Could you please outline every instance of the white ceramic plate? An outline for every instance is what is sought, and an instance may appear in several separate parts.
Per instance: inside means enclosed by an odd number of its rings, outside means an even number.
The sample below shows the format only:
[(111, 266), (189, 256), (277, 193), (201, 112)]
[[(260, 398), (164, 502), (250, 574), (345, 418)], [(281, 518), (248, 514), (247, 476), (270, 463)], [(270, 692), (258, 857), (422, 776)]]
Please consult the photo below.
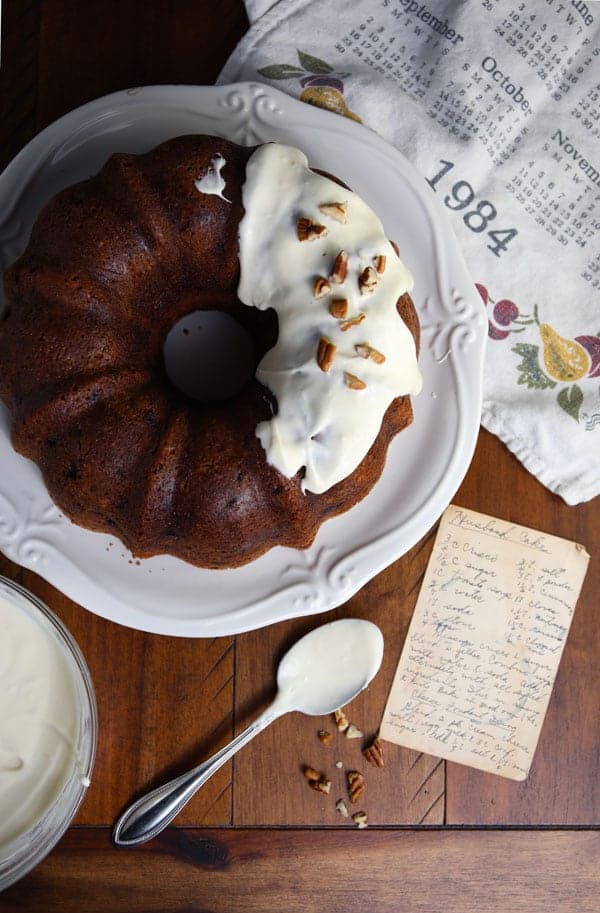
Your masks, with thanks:
[(202, 570), (168, 556), (136, 562), (116, 538), (88, 531), (70, 523), (50, 501), (37, 466), (15, 453), (10, 443), (8, 412), (0, 405), (0, 549), (12, 560), (36, 572), (94, 613), (141, 630), (184, 636), (211, 636), (237, 633), (291, 617), (324, 611), (342, 603), (377, 573), (407, 551), (437, 519), (452, 498), (470, 463), (480, 423), (482, 365), (486, 334), (483, 309), (446, 218), (426, 184), (401, 155), (367, 129), (347, 119), (304, 104), (263, 85), (243, 84), (221, 87), (158, 86), (119, 92), (74, 110), (38, 135), (0, 175), (0, 262), (4, 269), (24, 250), (32, 224), (43, 203), (61, 189), (96, 173), (112, 152), (144, 152), (170, 137), (187, 133), (213, 133), (245, 145), (274, 140), (302, 147), (312, 165), (336, 174), (374, 207), (416, 278), (414, 298), (421, 319), (423, 391), (414, 401), (415, 422), (392, 442), (383, 477), (368, 497), (350, 511), (324, 524), (310, 550), (302, 551), (279, 547), (244, 568), (222, 571)]

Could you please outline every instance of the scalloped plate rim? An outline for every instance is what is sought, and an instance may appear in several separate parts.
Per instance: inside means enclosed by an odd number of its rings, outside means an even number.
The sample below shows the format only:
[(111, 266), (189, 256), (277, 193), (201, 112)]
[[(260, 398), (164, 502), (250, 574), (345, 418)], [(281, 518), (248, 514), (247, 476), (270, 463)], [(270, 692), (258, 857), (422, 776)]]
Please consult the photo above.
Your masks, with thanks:
[[(449, 464), (456, 464), (437, 489), (429, 494), (417, 510), (400, 525), (354, 550), (350, 549), (336, 559), (334, 567), (368, 547), (376, 552), (373, 560), (348, 587), (336, 589), (328, 580), (328, 573), (306, 569), (307, 578), (280, 588), (277, 579), (275, 591), (249, 604), (202, 618), (159, 616), (126, 604), (104, 589), (54, 543), (49, 543), (60, 559), (46, 568), (35, 561), (19, 561), (91, 611), (116, 622), (145, 631), (181, 636), (224, 636), (258, 628), (277, 621), (326, 611), (348, 599), (370, 579), (411, 548), (437, 519), (450, 501), (468, 469), (476, 443), (479, 426), (485, 333), (480, 332), (468, 367), (476, 382), (476, 389), (469, 389), (470, 424), (457, 433), (457, 445)], [(459, 276), (467, 300), (480, 317), (482, 309), (456, 242), (438, 202), (423, 191), (424, 180), (398, 151), (362, 126), (317, 108), (309, 107), (277, 90), (259, 83), (239, 83), (225, 86), (152, 86), (116, 92), (88, 103), (66, 114), (35, 137), (9, 164), (0, 176), (0, 198), (5, 195), (7, 185), (18, 185), (2, 226), (14, 221), (15, 207), (38, 170), (64, 146), (76, 131), (64, 134), (74, 123), (82, 133), (99, 119), (106, 120), (111, 114), (118, 118), (124, 103), (132, 107), (148, 104), (148, 95), (155, 95), (151, 105), (185, 109), (174, 95), (193, 97), (194, 104), (188, 112), (224, 122), (242, 117), (252, 124), (258, 100), (272, 100), (294, 113), (294, 124), (349, 135), (373, 147), (393, 161), (431, 220), (432, 231), (442, 233), (441, 243), (450, 245), (455, 256), (453, 272)], [(264, 603), (295, 589), (305, 590), (311, 598), (302, 606), (291, 601), (265, 612)], [(227, 111), (223, 103), (237, 94), (246, 97), (250, 107)], [(15, 556), (2, 540), (0, 523), (0, 548), (15, 561)], [(281, 550), (304, 557), (315, 549), (314, 543), (308, 551)], [(210, 106), (218, 108), (220, 98), (223, 110), (209, 111)], [(382, 552), (380, 545), (382, 538), (388, 543)], [(437, 268), (434, 272), (439, 285), (440, 277)], [(96, 112), (96, 121), (87, 115)], [(458, 417), (465, 422), (464, 410)], [(262, 127), (269, 125), (257, 118)], [(318, 552), (328, 547), (321, 545)]]

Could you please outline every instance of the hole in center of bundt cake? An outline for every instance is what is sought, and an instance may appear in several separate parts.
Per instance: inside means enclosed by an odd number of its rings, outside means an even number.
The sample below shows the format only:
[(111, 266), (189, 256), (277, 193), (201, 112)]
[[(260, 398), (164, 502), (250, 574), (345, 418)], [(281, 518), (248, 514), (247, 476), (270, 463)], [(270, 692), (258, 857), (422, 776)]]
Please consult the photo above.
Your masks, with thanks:
[(174, 324), (165, 341), (163, 350), (166, 372), (173, 385), (188, 396), (201, 401), (226, 400), (237, 394), (254, 375), (256, 363), (254, 345), (251, 337), (238, 321), (225, 312), (198, 310), (187, 315)]

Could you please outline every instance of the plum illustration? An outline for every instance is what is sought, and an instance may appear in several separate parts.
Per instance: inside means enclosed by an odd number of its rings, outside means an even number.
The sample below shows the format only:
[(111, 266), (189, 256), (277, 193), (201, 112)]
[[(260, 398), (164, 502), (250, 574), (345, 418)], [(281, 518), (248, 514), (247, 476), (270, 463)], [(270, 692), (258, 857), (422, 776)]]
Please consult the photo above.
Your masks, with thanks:
[(519, 309), (515, 303), (507, 299), (502, 299), (495, 304), (493, 312), (494, 320), (501, 326), (507, 326), (513, 321), (517, 319), (519, 315)]
[(583, 335), (575, 337), (575, 341), (585, 348), (591, 359), (591, 363), (587, 377), (594, 378), (600, 376), (600, 336)]
[(330, 87), (342, 93), (344, 89), (344, 85), (343, 81), (335, 77), (328, 75), (310, 75), (300, 79), (301, 88), (311, 87)]

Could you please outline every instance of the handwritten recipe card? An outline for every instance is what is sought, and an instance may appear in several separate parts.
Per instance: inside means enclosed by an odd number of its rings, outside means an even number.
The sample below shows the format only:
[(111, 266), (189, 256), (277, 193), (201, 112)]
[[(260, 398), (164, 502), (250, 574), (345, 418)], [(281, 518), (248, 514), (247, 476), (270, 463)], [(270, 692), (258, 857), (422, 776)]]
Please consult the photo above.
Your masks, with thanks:
[(524, 780), (528, 775), (576, 603), (590, 558), (581, 545), (451, 505), (443, 516), (382, 721), (380, 737), (401, 745), (516, 780)]

